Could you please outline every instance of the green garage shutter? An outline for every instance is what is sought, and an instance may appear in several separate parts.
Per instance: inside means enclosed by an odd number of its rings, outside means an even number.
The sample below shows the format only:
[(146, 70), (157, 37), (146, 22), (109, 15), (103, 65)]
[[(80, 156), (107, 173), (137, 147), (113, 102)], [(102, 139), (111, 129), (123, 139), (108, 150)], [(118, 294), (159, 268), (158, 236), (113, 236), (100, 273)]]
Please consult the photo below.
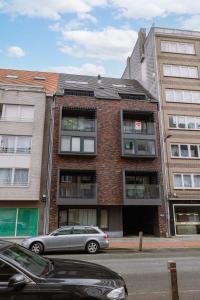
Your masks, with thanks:
[(38, 209), (36, 208), (19, 208), (18, 211), (17, 231), (16, 234), (18, 236), (33, 236), (37, 235), (38, 219)]
[(0, 236), (4, 237), (15, 236), (16, 220), (17, 213), (17, 209), (15, 208), (1, 208), (0, 211)]

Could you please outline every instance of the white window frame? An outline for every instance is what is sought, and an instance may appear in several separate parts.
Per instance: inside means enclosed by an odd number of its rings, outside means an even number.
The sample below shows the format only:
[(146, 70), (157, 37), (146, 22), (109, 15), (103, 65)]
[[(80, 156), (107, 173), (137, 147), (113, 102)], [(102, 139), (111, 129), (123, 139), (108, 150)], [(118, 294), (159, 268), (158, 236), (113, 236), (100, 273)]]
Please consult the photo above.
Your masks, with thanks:
[[(0, 119), (0, 121), (22, 122), (33, 122), (34, 120), (34, 107), (33, 105), (19, 104), (8, 103), (4, 103), (3, 106), (2, 111), (2, 115)], [(8, 106), (9, 105), (16, 105), (17, 107), (17, 114), (16, 118), (11, 119), (7, 118), (6, 118), (5, 114), (6, 106)], [(33, 109), (33, 118), (29, 119), (22, 118), (20, 117), (21, 113), (21, 110), (23, 106), (31, 106)]]
[[(30, 169), (28, 168), (2, 168), (5, 169), (12, 169), (11, 179), (11, 183), (10, 184), (6, 184), (4, 185), (0, 184), (0, 187), (27, 187), (29, 186), (30, 174)], [(15, 184), (14, 181), (15, 170), (18, 169), (23, 169), (28, 170), (28, 182), (25, 184)]]
[[(200, 159), (200, 144), (188, 144), (176, 143), (172, 143), (170, 144), (171, 158), (184, 159)], [(188, 152), (189, 156), (187, 157), (181, 156), (181, 146), (187, 146), (188, 148)], [(191, 146), (197, 146), (198, 156), (199, 157), (195, 157), (191, 156)], [(172, 146), (178, 146), (179, 156), (173, 156), (172, 153)]]
[[(165, 98), (166, 102), (172, 102), (183, 103), (187, 103), (200, 104), (200, 91), (191, 90), (187, 90), (169, 89), (165, 89)], [(180, 98), (181, 99), (177, 99), (176, 95), (179, 94)]]
[[(196, 54), (195, 47), (194, 43), (179, 42), (175, 41), (168, 41), (165, 40), (161, 41), (161, 52), (174, 53), (181, 54), (194, 55)], [(191, 52), (188, 48), (187, 50), (187, 46), (190, 46), (192, 50)], [(175, 51), (173, 51), (172, 46), (173, 44)], [(183, 51), (183, 47), (182, 49), (183, 45), (184, 46), (184, 50)]]
[[(194, 184), (194, 176), (199, 175), (200, 177), (200, 173), (173, 173), (173, 182), (174, 190), (200, 190), (200, 187), (195, 187)], [(190, 176), (192, 184), (192, 186), (190, 187), (184, 187), (184, 182), (183, 178), (185, 175)], [(175, 187), (175, 175), (180, 175), (181, 177), (182, 186), (180, 187)]]
[[(186, 78), (197, 79), (199, 78), (198, 69), (198, 67), (196, 66), (189, 66), (169, 64), (163, 64), (163, 76), (168, 77)], [(196, 72), (195, 76), (193, 75), (192, 74), (192, 70), (194, 70), (195, 68)], [(184, 72), (188, 73), (185, 76)], [(167, 73), (167, 68), (169, 71), (169, 73)], [(173, 73), (177, 72), (177, 74), (176, 75)]]
[[(25, 136), (24, 135), (16, 136), (12, 135), (0, 134), (0, 136), (13, 136), (15, 137), (14, 148), (14, 152), (0, 152), (0, 155), (4, 154), (9, 155), (7, 154), (11, 155), (9, 154), (22, 155), (30, 155), (32, 150), (32, 136), (27, 136), (29, 135)], [(30, 152), (18, 152), (17, 150), (18, 138), (20, 138), (21, 137), (26, 137), (31, 138), (30, 148)]]
[[(196, 123), (197, 125), (197, 121), (198, 119), (200, 124), (200, 117), (192, 116), (188, 116), (174, 115), (170, 115), (172, 114), (168, 115), (168, 129), (179, 130), (187, 130), (192, 131), (190, 130), (200, 131), (200, 128), (188, 128), (188, 122), (189, 124), (188, 120), (192, 118), (194, 118), (195, 125)], [(184, 118), (184, 124), (187, 126), (184, 128), (179, 128), (178, 125), (178, 118), (182, 118), (180, 117)], [(177, 127), (170, 127), (169, 122), (169, 117), (173, 117), (175, 118), (176, 126)]]

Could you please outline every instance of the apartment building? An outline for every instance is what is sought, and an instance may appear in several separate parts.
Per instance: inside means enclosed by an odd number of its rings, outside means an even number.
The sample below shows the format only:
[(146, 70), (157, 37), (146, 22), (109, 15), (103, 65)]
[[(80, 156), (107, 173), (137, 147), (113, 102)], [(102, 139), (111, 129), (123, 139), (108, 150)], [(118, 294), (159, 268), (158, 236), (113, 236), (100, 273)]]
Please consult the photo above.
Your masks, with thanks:
[(127, 64), (122, 78), (136, 79), (159, 100), (160, 108), (160, 118), (163, 173), (163, 184), (165, 188), (165, 199), (168, 209), (167, 213), (168, 219), (168, 235), (189, 235), (200, 234), (200, 140), (199, 136), (200, 130), (200, 32), (172, 29), (158, 28), (156, 27), (151, 29), (147, 36), (144, 29), (140, 30), (136, 44), (131, 55), (127, 60)]
[(52, 164), (50, 220), (50, 230), (65, 225), (97, 225), (112, 236), (119, 236), (136, 234), (140, 231), (149, 234), (164, 236), (166, 232), (165, 209), (162, 192), (162, 182), (158, 117), (158, 104), (154, 98), (135, 80), (118, 79), (112, 78), (60, 74), (57, 92), (55, 98), (54, 129)]
[(50, 127), (51, 111), (53, 99), (53, 95), (56, 89), (58, 75), (51, 73), (13, 70), (7, 70), (1, 69), (0, 72), (0, 237), (20, 237), (37, 235), (39, 233), (43, 233), (46, 220), (46, 210), (48, 193), (47, 189), (49, 156), (49, 145)]

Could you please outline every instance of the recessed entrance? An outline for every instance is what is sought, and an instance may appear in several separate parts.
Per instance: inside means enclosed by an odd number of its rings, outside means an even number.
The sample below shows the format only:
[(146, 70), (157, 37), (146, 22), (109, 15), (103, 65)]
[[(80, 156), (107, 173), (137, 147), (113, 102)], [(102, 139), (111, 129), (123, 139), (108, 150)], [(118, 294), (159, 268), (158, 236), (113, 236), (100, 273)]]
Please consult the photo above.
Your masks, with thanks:
[(144, 235), (159, 235), (158, 220), (158, 210), (157, 206), (127, 206), (123, 208), (123, 232), (124, 236), (133, 235), (138, 235), (139, 232), (142, 231)]

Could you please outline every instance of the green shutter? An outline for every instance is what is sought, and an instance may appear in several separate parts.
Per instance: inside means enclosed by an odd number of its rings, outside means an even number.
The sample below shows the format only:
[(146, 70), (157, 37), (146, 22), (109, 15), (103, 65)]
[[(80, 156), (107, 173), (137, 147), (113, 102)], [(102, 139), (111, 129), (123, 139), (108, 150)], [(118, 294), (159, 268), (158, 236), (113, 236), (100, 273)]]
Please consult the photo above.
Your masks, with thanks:
[(19, 208), (18, 211), (17, 233), (16, 235), (19, 236), (36, 236), (38, 232), (38, 209), (36, 208)]
[(11, 236), (15, 236), (16, 217), (17, 213), (17, 209), (15, 208), (0, 208), (0, 236), (4, 237)]

